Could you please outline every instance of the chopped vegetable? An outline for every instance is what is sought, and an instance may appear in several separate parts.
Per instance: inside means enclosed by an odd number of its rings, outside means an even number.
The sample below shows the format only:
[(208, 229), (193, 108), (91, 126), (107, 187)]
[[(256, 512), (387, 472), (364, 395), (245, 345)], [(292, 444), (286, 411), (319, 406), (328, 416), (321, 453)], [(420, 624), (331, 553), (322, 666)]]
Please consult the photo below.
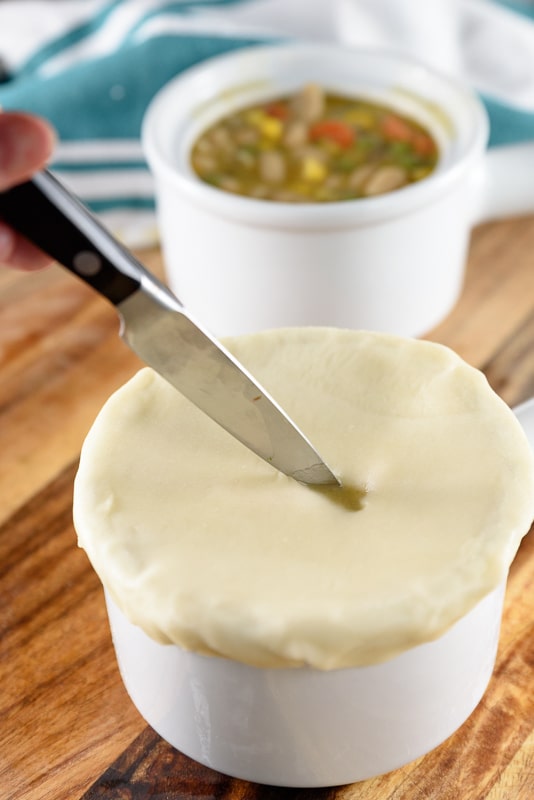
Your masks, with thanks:
[(283, 97), (235, 112), (209, 128), (195, 142), (191, 157), (192, 167), (200, 179), (217, 188), (257, 199), (291, 203), (336, 202), (379, 195), (396, 190), (425, 178), (433, 172), (438, 160), (438, 148), (430, 133), (418, 123), (392, 109), (364, 100), (330, 94), (315, 84), (309, 84), (290, 97)]
[(315, 122), (310, 129), (310, 140), (314, 142), (324, 139), (330, 140), (345, 148), (349, 147), (354, 143), (356, 134), (354, 128), (341, 120), (328, 119)]
[(289, 105), (285, 102), (279, 101), (268, 104), (265, 108), (265, 112), (270, 116), (272, 116), (281, 120), (287, 120), (289, 113)]
[(386, 139), (394, 141), (404, 142), (408, 142), (411, 140), (413, 133), (413, 127), (404, 120), (398, 116), (393, 114), (387, 114), (382, 121), (381, 129)]
[(313, 157), (309, 157), (304, 160), (302, 166), (302, 178), (307, 181), (316, 182), (322, 182), (328, 174), (326, 166), (319, 160)]
[(248, 113), (248, 119), (249, 123), (257, 128), (261, 135), (270, 140), (276, 141), (281, 138), (283, 131), (283, 125), (281, 121), (275, 117), (269, 115), (260, 109), (255, 109)]
[(432, 156), (436, 151), (436, 147), (434, 142), (430, 136), (421, 132), (414, 132), (411, 141), (413, 149), (421, 156)]

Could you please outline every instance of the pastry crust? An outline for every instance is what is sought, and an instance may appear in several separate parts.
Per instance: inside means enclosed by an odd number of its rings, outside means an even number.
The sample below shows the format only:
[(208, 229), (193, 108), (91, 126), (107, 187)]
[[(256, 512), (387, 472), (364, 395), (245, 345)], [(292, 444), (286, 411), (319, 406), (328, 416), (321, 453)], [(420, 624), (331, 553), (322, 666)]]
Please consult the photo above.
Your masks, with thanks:
[[(330, 669), (378, 663), (416, 645), (437, 638), (501, 582), (534, 516), (534, 459), (525, 436), (513, 413), (489, 386), (484, 376), (445, 346), (378, 333), (308, 328), (271, 331), (232, 339), (226, 344), (292, 417), (343, 482), (345, 489), (323, 492), (300, 484), (265, 463), (215, 424), (150, 369), (143, 369), (107, 401), (86, 438), (75, 483), (74, 518), (79, 539), (101, 580), (128, 618), (157, 640), (263, 667), (309, 666)], [(358, 503), (343, 502), (335, 491), (349, 493)]]

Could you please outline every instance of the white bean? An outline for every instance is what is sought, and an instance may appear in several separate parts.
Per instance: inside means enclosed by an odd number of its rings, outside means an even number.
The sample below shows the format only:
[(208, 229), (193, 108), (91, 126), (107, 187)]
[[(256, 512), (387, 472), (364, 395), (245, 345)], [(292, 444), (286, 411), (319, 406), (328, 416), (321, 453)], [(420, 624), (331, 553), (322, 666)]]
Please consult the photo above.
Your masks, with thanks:
[(360, 190), (376, 168), (376, 164), (365, 164), (358, 167), (351, 172), (348, 179), (348, 188), (355, 190)]
[(377, 169), (370, 177), (365, 184), (364, 189), (365, 195), (370, 196), (382, 194), (399, 188), (403, 186), (407, 183), (407, 175), (405, 170), (399, 166), (387, 165)]
[(324, 164), (327, 164), (331, 155), (321, 148), (313, 145), (304, 145), (304, 146), (296, 148), (292, 154), (294, 157), (300, 161), (311, 159), (318, 161)]
[(216, 158), (210, 155), (206, 155), (199, 153), (194, 157), (193, 162), (194, 166), (197, 171), (202, 174), (207, 174), (216, 171), (218, 165)]
[(293, 113), (295, 117), (306, 122), (312, 122), (317, 120), (323, 115), (325, 106), (325, 97), (323, 89), (319, 86), (315, 84), (306, 84), (292, 99), (290, 105)]
[(229, 192), (235, 193), (239, 192), (241, 187), (239, 181), (232, 176), (222, 176), (218, 183), (219, 188)]
[(232, 151), (234, 146), (231, 134), (225, 127), (218, 127), (213, 130), (210, 138), (216, 148), (220, 151), (226, 153)]
[(259, 132), (256, 128), (248, 127), (242, 127), (235, 130), (234, 135), (235, 141), (240, 145), (244, 145), (253, 144), (257, 143), (260, 137)]
[(286, 174), (286, 163), (284, 157), (280, 152), (273, 150), (268, 150), (261, 153), (259, 159), (259, 173), (261, 178), (265, 183), (272, 184), (281, 184), (285, 180)]
[(283, 142), (286, 147), (290, 148), (294, 148), (302, 146), (306, 144), (308, 140), (308, 125), (302, 120), (296, 119), (290, 121), (286, 126), (283, 137)]

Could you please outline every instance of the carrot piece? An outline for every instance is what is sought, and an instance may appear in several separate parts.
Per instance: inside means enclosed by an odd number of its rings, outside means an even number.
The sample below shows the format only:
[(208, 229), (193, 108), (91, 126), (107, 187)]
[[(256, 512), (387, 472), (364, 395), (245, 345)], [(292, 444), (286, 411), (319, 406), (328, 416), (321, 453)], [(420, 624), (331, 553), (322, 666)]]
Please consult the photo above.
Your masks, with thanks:
[(287, 103), (280, 101), (274, 101), (274, 102), (267, 104), (264, 108), (265, 113), (280, 120), (286, 120), (288, 116), (289, 110)]
[(430, 156), (434, 154), (436, 150), (434, 142), (431, 137), (423, 133), (417, 131), (412, 135), (411, 143), (414, 151), (421, 156)]
[(349, 147), (355, 142), (355, 132), (353, 128), (345, 122), (338, 120), (323, 120), (317, 122), (311, 126), (309, 135), (311, 141), (316, 141), (320, 139), (328, 139), (335, 142), (342, 147)]
[(408, 142), (410, 141), (414, 132), (412, 127), (410, 126), (397, 116), (393, 114), (388, 114), (383, 118), (381, 126), (384, 136), (388, 139), (393, 141)]

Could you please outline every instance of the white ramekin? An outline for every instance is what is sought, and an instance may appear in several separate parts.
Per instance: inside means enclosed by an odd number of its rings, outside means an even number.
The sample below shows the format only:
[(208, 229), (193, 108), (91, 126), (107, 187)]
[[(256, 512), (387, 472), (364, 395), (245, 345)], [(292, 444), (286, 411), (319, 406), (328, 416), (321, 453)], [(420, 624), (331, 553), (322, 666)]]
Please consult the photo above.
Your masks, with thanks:
[[(481, 218), (534, 209), (534, 190), (526, 178), (529, 163), (534, 164), (534, 147), (506, 148), (487, 154), (488, 120), (483, 106), (474, 93), (461, 84), (396, 54), (354, 50), (333, 45), (300, 43), (249, 48), (208, 60), (178, 76), (159, 92), (147, 110), (143, 126), (143, 147), (155, 180), (158, 218), (169, 284), (181, 300), (215, 335), (240, 334), (273, 327), (318, 325), (371, 329), (411, 336), (420, 336), (444, 318), (454, 306), (462, 287), (471, 226)], [(419, 183), (382, 196), (353, 201), (301, 205), (263, 201), (233, 195), (200, 182), (191, 169), (189, 155), (194, 140), (205, 127), (236, 108), (295, 90), (310, 80), (337, 92), (372, 98), (412, 115), (430, 128), (439, 143), (442, 158), (435, 173)]]
[[(170, 744), (202, 764), (233, 777), (266, 784), (293, 787), (333, 786), (358, 781), (396, 769), (433, 749), (463, 725), (483, 696), (495, 665), (505, 588), (505, 581), (470, 610), (441, 637), (408, 650), (381, 664), (329, 671), (307, 668), (263, 670), (227, 659), (188, 652), (177, 646), (158, 644), (128, 620), (105, 591), (108, 615), (117, 660), (127, 693), (145, 720)], [(534, 451), (534, 398), (513, 409)]]
[(439, 639), (419, 646), (379, 665), (328, 671), (307, 668), (287, 669), (261, 669), (226, 659), (187, 652), (177, 646), (158, 644), (130, 622), (106, 594), (108, 614), (118, 663), (127, 692), (144, 719), (169, 743), (198, 762), (227, 775), (259, 783), (290, 787), (318, 787), (352, 783), (395, 769), (430, 751), (452, 734), (466, 720), (481, 699), (491, 676), (497, 649), (504, 590), (503, 585), (487, 596)]

